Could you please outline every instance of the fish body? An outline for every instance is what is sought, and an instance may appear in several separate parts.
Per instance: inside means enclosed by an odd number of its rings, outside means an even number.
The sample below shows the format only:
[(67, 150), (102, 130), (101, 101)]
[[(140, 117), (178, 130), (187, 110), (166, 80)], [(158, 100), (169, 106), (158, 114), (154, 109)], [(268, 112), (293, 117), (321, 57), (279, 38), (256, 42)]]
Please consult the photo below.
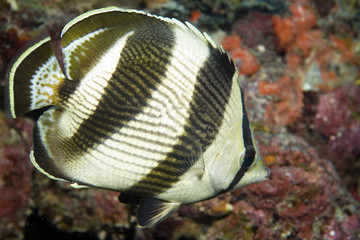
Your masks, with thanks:
[(151, 226), (163, 220), (181, 205), (205, 200), (234, 189), (267, 179), (269, 171), (260, 156), (251, 130), (244, 103), (244, 97), (239, 85), (237, 69), (222, 47), (216, 45), (206, 33), (201, 33), (191, 24), (168, 18), (151, 15), (140, 11), (109, 7), (88, 12), (74, 19), (63, 28), (60, 39), (62, 48), (63, 62), (59, 62), (54, 52), (50, 37), (45, 37), (24, 51), (9, 69), (6, 91), (7, 113), (14, 118), (35, 111), (41, 112), (34, 128), (33, 147), (30, 158), (35, 167), (50, 178), (71, 182), (74, 187), (87, 186), (114, 190), (121, 192), (119, 200), (126, 203), (136, 202), (139, 206), (137, 214), (139, 225), (145, 227)]

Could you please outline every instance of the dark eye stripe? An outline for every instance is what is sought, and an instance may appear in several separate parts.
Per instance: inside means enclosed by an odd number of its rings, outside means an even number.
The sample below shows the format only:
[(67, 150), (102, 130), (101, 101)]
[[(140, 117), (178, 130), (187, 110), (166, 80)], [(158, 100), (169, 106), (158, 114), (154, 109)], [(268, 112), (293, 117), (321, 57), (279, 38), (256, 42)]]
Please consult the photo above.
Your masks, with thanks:
[(223, 191), (220, 193), (226, 192), (232, 190), (241, 179), (252, 164), (255, 158), (256, 152), (254, 147), (253, 144), (251, 131), (246, 110), (244, 103), (244, 96), (241, 90), (241, 98), (243, 109), (243, 123), (242, 121), (243, 140), (245, 148), (245, 152), (244, 159), (239, 170), (232, 181), (227, 188)]

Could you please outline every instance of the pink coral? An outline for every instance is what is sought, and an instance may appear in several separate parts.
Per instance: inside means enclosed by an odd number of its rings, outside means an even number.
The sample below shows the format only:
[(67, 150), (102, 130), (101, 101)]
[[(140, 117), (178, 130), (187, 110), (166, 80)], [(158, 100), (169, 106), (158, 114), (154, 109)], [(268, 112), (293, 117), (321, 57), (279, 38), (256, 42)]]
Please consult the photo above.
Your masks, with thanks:
[(360, 154), (360, 122), (351, 122), (347, 127), (341, 126), (337, 132), (337, 134), (330, 137), (330, 149), (334, 152), (339, 156), (343, 157), (348, 156), (359, 156)]
[(358, 97), (360, 94), (360, 89), (352, 84), (348, 84), (337, 88), (325, 94), (320, 97), (315, 120), (315, 124), (316, 130), (325, 136), (330, 138), (330, 149), (339, 156), (343, 157), (352, 155), (355, 156), (360, 154), (360, 123), (356, 117), (360, 112), (360, 101)]
[[(291, 236), (295, 239), (322, 239), (333, 234), (340, 237), (350, 239), (359, 233), (358, 224), (360, 217), (358, 212), (348, 212), (348, 206), (353, 201), (344, 192), (334, 168), (328, 160), (321, 159), (316, 149), (311, 146), (301, 138), (293, 135), (285, 134), (279, 134), (268, 139), (258, 138), (260, 150), (263, 156), (275, 154), (276, 162), (271, 165), (271, 177), (269, 181), (258, 183), (236, 191), (232, 195), (233, 214), (229, 215), (225, 218), (214, 223), (207, 232), (207, 239), (281, 239), (287, 236)], [(342, 215), (344, 220), (339, 219), (334, 216), (335, 212)]]
[(333, 91), (328, 93), (321, 96), (320, 97), (315, 120), (315, 126), (317, 131), (328, 137), (332, 136), (338, 132), (340, 127), (344, 125), (350, 113), (349, 109), (345, 106), (348, 106), (346, 94), (338, 88)]
[(235, 22), (233, 26), (233, 30), (232, 31), (234, 35), (240, 36), (243, 41), (244, 45), (245, 45), (251, 48), (255, 48), (260, 45), (262, 45), (267, 49), (273, 49), (276, 44), (276, 38), (273, 26), (271, 21), (272, 15), (270, 14), (255, 11), (250, 13), (246, 16), (242, 17)]
[(0, 148), (1, 152), (0, 159), (0, 226), (0, 236), (5, 237), (21, 238), (21, 231), (18, 231), (24, 224), (26, 217), (26, 212), (29, 206), (30, 184), (31, 174), (33, 167), (29, 159), (29, 154), (31, 146), (31, 138), (32, 124), (24, 119), (10, 120), (5, 119), (4, 113), (0, 113), (0, 127), (1, 131), (0, 140)]

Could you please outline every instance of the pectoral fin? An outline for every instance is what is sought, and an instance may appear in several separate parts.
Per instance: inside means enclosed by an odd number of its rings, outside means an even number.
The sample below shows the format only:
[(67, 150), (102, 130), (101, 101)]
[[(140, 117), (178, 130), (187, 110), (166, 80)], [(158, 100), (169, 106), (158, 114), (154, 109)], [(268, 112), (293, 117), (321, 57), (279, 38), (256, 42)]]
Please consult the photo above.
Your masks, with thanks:
[(155, 199), (150, 199), (152, 198), (148, 199), (142, 199), (140, 203), (139, 207), (137, 211), (138, 225), (140, 227), (150, 227), (155, 225), (166, 219), (169, 216), (180, 207), (180, 203), (165, 202)]

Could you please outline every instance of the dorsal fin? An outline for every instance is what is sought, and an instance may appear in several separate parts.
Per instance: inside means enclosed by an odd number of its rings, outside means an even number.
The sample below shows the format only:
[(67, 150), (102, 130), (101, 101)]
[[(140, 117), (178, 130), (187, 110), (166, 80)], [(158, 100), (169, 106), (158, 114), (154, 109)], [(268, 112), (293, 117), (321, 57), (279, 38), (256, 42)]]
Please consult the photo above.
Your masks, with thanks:
[[(135, 31), (145, 26), (150, 30), (152, 25), (156, 30), (156, 26), (149, 17), (153, 17), (153, 16), (137, 10), (129, 10), (113, 7), (109, 7), (91, 11), (81, 15), (69, 22), (63, 29), (61, 36), (61, 42), (63, 49), (65, 69), (65, 74), (67, 78), (74, 80), (82, 79), (85, 75), (97, 62), (103, 54), (105, 52), (118, 40), (130, 32)], [(160, 17), (155, 17), (153, 19), (162, 20), (165, 22), (171, 22), (171, 20)]]
[(208, 34), (202, 33), (194, 26), (188, 22), (183, 23), (175, 19), (152, 15), (138, 10), (130, 10), (114, 7), (109, 7), (91, 11), (81, 15), (69, 22), (64, 28), (61, 35), (61, 41), (63, 49), (65, 68), (65, 74), (68, 79), (78, 80), (82, 78), (97, 61), (100, 57), (116, 40), (134, 29), (134, 27), (139, 28), (144, 25), (151, 31), (155, 25), (151, 21), (155, 20), (172, 25), (175, 28), (179, 28), (185, 31), (189, 31), (196, 35), (201, 40), (209, 46), (218, 51), (222, 52)]
[(64, 78), (64, 76), (56, 59), (53, 53), (53, 48), (49, 36), (40, 36), (42, 37), (33, 40), (28, 44), (36, 42), (35, 44), (25, 47), (13, 63), (7, 74), (7, 79), (8, 79), (5, 92), (6, 104), (6, 110), (9, 116), (14, 117), (21, 116), (31, 111), (54, 104), (54, 95), (56, 87)]

